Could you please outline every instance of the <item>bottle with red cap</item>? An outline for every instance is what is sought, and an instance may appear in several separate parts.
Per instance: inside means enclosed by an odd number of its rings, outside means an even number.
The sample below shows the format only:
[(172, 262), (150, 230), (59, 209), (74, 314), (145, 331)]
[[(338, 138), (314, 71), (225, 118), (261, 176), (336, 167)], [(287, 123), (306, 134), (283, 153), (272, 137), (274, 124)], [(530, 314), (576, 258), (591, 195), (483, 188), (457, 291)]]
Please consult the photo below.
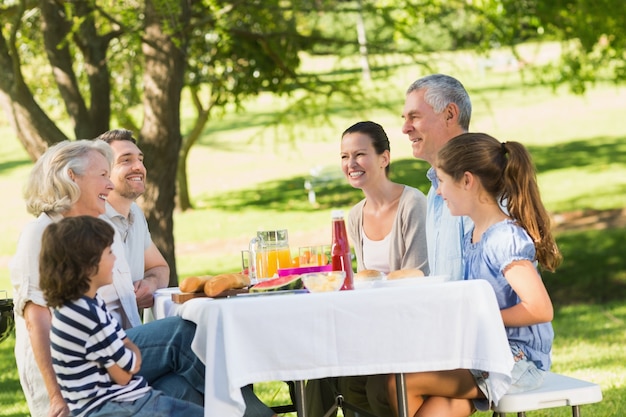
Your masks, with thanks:
[(343, 212), (342, 210), (333, 210), (331, 214), (333, 226), (332, 232), (331, 259), (333, 270), (341, 270), (346, 272), (345, 280), (341, 290), (353, 290), (353, 274), (350, 249)]

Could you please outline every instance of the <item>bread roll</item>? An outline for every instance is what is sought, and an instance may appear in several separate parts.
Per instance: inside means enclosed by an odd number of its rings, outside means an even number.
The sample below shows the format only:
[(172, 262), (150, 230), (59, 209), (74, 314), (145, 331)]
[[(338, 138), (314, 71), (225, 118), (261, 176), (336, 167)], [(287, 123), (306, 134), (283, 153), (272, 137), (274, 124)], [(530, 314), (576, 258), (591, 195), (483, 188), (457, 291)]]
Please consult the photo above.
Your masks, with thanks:
[(385, 274), (380, 271), (367, 269), (365, 270), (359, 271), (358, 273), (354, 274), (354, 279), (357, 280), (363, 279), (364, 280), (379, 279), (383, 279)]
[(184, 279), (180, 282), (179, 287), (181, 292), (186, 293), (198, 293), (204, 291), (205, 283), (212, 277), (207, 275), (208, 276), (191, 276)]
[(250, 283), (249, 276), (241, 273), (230, 273), (226, 274), (221, 274), (210, 278), (204, 285), (204, 292), (209, 297), (214, 297), (223, 292), (230, 289), (237, 289), (247, 287)]
[(405, 269), (393, 271), (386, 275), (388, 280), (407, 278), (424, 277), (424, 273), (420, 269), (415, 268), (411, 269)]

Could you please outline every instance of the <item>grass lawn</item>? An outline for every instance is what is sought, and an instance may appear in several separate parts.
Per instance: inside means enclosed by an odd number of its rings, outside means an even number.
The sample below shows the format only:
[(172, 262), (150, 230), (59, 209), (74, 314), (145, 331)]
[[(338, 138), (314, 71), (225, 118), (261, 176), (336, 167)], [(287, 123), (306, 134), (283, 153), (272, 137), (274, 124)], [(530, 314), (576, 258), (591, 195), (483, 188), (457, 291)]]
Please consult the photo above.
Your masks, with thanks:
[[(211, 124), (201, 142), (191, 150), (189, 183), (196, 210), (175, 214), (175, 235), (178, 271), (181, 277), (192, 274), (231, 271), (239, 268), (239, 250), (244, 249), (257, 229), (288, 228), (292, 249), (302, 245), (326, 243), (330, 240), (330, 209), (348, 208), (361, 198), (361, 193), (339, 181), (318, 192), (318, 206), (309, 205), (303, 183), (311, 168), (321, 166), (338, 170), (339, 133), (356, 120), (369, 119), (382, 123), (390, 137), (392, 149), (392, 175), (395, 180), (426, 190), (425, 164), (412, 158), (409, 144), (401, 132), (401, 112), (404, 87), (421, 74), (401, 69), (394, 76), (395, 91), (390, 91), (389, 111), (379, 107), (358, 116), (337, 115), (330, 124), (303, 128), (296, 142), (274, 139), (270, 133), (257, 131), (265, 115), (262, 110), (271, 108), (272, 101), (265, 96), (245, 115), (229, 116)], [(481, 75), (449, 72), (463, 80), (475, 103), (472, 130), (487, 132), (503, 140), (519, 140), (529, 147), (537, 165), (542, 193), (548, 209), (555, 213), (583, 209), (626, 208), (626, 125), (622, 121), (626, 89), (600, 85), (581, 98), (559, 91), (555, 94), (546, 88), (532, 86), (522, 89), (513, 74)], [(625, 229), (562, 232), (557, 238), (566, 259), (557, 273), (543, 276), (557, 309), (554, 324), (556, 335), (553, 356), (555, 371), (597, 382), (602, 386), (605, 398), (602, 403), (582, 408), (586, 417), (620, 416), (626, 402), (625, 368), (626, 321), (626, 259), (624, 255)], [(0, 185), (7, 196), (0, 210), (4, 240), (0, 241), (0, 288), (12, 296), (8, 276), (8, 264), (21, 229), (30, 218), (24, 211), (21, 189), (31, 165), (7, 124), (0, 120), (0, 133), (5, 139), (0, 154)], [(26, 416), (27, 412), (17, 377), (12, 349), (14, 338), (0, 343), (0, 416)], [(266, 383), (255, 386), (264, 401), (284, 403), (286, 394), (282, 383)], [(567, 416), (568, 409), (528, 414), (532, 416)]]

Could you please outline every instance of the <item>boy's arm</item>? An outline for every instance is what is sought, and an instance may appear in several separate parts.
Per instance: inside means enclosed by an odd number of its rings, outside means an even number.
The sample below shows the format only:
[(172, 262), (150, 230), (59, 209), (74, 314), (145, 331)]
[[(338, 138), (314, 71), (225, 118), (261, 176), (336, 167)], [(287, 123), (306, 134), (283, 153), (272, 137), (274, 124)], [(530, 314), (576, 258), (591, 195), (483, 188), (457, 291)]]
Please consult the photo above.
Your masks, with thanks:
[(112, 380), (116, 383), (120, 385), (126, 385), (132, 380), (133, 374), (125, 370), (116, 364), (114, 364), (106, 369)]
[(124, 344), (126, 348), (132, 351), (135, 355), (135, 365), (131, 371), (129, 371), (133, 374), (135, 374), (140, 371), (142, 360), (141, 352), (139, 349), (127, 336), (124, 340)]
[(140, 351), (137, 346), (132, 343), (129, 338), (124, 338), (124, 346), (133, 352), (135, 357), (135, 361), (133, 368), (129, 371), (127, 371), (119, 366), (120, 365), (114, 364), (107, 368), (107, 371), (113, 381), (118, 384), (123, 385), (127, 385), (131, 380), (134, 374), (138, 372), (141, 366), (141, 355)]

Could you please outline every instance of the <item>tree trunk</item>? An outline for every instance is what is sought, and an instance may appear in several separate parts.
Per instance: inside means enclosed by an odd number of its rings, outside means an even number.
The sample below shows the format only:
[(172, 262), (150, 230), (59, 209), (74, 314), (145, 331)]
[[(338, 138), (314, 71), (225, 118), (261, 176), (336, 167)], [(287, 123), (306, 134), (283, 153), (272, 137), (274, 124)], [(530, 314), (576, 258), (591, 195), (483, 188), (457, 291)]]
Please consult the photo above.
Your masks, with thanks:
[(190, 197), (188, 188), (187, 161), (188, 155), (192, 146), (196, 143), (200, 136), (209, 119), (210, 112), (215, 102), (212, 98), (206, 109), (203, 107), (198, 87), (190, 87), (190, 92), (193, 104), (196, 109), (197, 115), (193, 128), (190, 133), (183, 138), (182, 145), (179, 156), (179, 163), (177, 171), (177, 190), (178, 194), (177, 205), (182, 212), (193, 208)]
[(72, 67), (74, 60), (66, 39), (72, 27), (72, 22), (67, 20), (65, 6), (53, 0), (40, 1), (42, 18), (42, 31), (46, 53), (52, 68), (52, 72), (64, 103), (66, 110), (70, 117), (77, 137), (83, 137), (82, 133), (76, 128), (81, 120), (88, 120), (88, 112), (80, 92), (75, 74)]
[(71, 34), (82, 52), (89, 84), (90, 97), (91, 97), (89, 110), (80, 90), (79, 84), (73, 68), (74, 60), (67, 41), (72, 25), (66, 13), (65, 5), (54, 0), (45, 0), (41, 2), (42, 24), (42, 31), (47, 55), (53, 70), (53, 74), (67, 111), (72, 121), (76, 138), (81, 139), (93, 138), (109, 129), (110, 111), (110, 87), (109, 76), (106, 60), (108, 41), (97, 34), (93, 17), (94, 9), (90, 1), (74, 1), (74, 12), (81, 22), (78, 30)]
[(101, 36), (97, 31), (94, 19), (94, 2), (88, 0), (79, 2), (75, 2), (77, 11), (82, 20), (78, 33), (75, 37), (78, 46), (83, 54), (89, 86), (89, 119), (77, 122), (77, 138), (86, 137), (86, 138), (95, 137), (108, 130), (110, 126), (111, 112), (111, 85), (109, 69), (107, 61), (107, 52), (110, 41), (120, 35), (122, 31), (110, 32)]
[[(144, 101), (144, 123), (141, 130), (140, 145), (145, 155), (145, 163), (148, 173), (143, 205), (154, 242), (163, 254), (170, 267), (170, 286), (178, 285), (173, 228), (173, 214), (175, 203), (176, 174), (182, 139), (180, 131), (180, 109), (181, 94), (184, 83), (185, 60), (184, 55), (185, 42), (182, 37), (174, 38), (176, 31), (183, 27), (189, 18), (185, 2), (180, 1), (178, 15), (172, 8), (162, 11), (158, 9), (159, 3), (147, 0), (145, 12), (146, 20), (145, 36), (142, 49), (145, 60), (144, 82), (145, 86)], [(167, 21), (169, 32), (164, 29)], [(172, 24), (172, 19), (179, 20)]]
[[(19, 60), (15, 57), (19, 57), (15, 45), (15, 38), (11, 35), (8, 41), (4, 38), (4, 34), (0, 30), (0, 68), (4, 69), (0, 73), (0, 101), (9, 121), (29, 156), (33, 161), (37, 160), (49, 145), (65, 140), (66, 136), (47, 115), (37, 103), (28, 87), (25, 83), (22, 74)], [(15, 24), (19, 24), (19, 15)]]
[(187, 175), (187, 161), (188, 151), (181, 150), (179, 157), (178, 165), (177, 170), (177, 201), (176, 205), (178, 209), (184, 212), (185, 211), (193, 208), (190, 197), (189, 193)]
[(359, 46), (360, 59), (361, 63), (363, 80), (366, 82), (371, 82), (371, 74), (368, 57), (367, 37), (365, 25), (363, 17), (363, 11), (362, 2), (363, 1), (359, 0), (358, 4), (357, 23), (357, 35)]

